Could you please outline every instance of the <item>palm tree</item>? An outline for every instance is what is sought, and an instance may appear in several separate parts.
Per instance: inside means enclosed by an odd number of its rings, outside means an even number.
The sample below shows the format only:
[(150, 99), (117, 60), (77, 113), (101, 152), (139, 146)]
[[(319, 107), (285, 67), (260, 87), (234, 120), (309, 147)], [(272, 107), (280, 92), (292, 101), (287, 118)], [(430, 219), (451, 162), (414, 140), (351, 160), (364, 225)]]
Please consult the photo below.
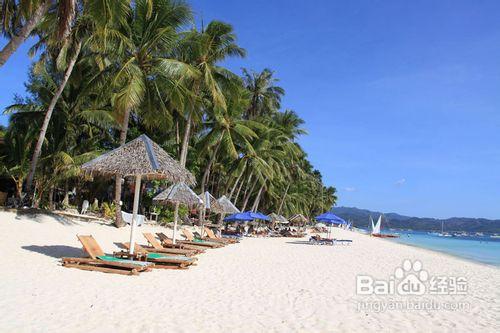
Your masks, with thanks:
[[(102, 16), (107, 13), (99, 11), (99, 6), (95, 6), (94, 1), (89, 1), (89, 6), (84, 8), (80, 13), (75, 13), (75, 1), (64, 1), (59, 4), (60, 11), (67, 12), (68, 20), (75, 18), (75, 22), (64, 22), (64, 27), (60, 28), (60, 21), (51, 23), (48, 18), (47, 29), (40, 33), (40, 40), (34, 48), (37, 49), (45, 46), (47, 50), (42, 59), (46, 58), (56, 50), (58, 55), (56, 61), (57, 66), (60, 70), (64, 69), (64, 75), (58, 84), (53, 96), (48, 105), (44, 120), (40, 130), (39, 136), (34, 150), (26, 183), (26, 187), (28, 191), (32, 191), (32, 184), (36, 169), (38, 160), (42, 151), (42, 147), (52, 114), (60, 97), (64, 90), (82, 50), (82, 44), (89, 40), (93, 33), (101, 29), (106, 29), (97, 25), (96, 22), (103, 22)], [(115, 14), (123, 16), (125, 12), (123, 4), (127, 2), (122, 0), (118, 1), (106, 0), (104, 2), (112, 2)], [(111, 24), (115, 20), (110, 20)], [(71, 24), (72, 28), (68, 28)]]
[[(31, 34), (35, 28), (39, 25), (42, 20), (47, 13), (53, 1), (45, 0), (23, 0), (19, 1), (9, 0), (0, 0), (0, 20), (2, 24), (1, 31), (9, 40), (0, 52), (0, 68), (4, 65), (10, 57)], [(71, 11), (67, 11), (66, 16), (61, 18), (61, 21), (66, 21), (71, 19)], [(63, 3), (71, 5), (72, 1), (60, 1)]]
[[(40, 167), (37, 173), (37, 197), (35, 201), (35, 207), (40, 202), (45, 189), (54, 187), (56, 183), (64, 179), (77, 174), (79, 162), (86, 157), (94, 156), (99, 147), (99, 143), (106, 141), (108, 134), (108, 129), (115, 127), (114, 120), (109, 110), (102, 108), (91, 89), (86, 86), (93, 75), (92, 68), (88, 64), (80, 63), (75, 67), (74, 74), (77, 78), (69, 81), (60, 98), (51, 121), (44, 138), (44, 157), (40, 159)], [(40, 124), (44, 119), (44, 106), (50, 103), (53, 97), (53, 91), (58, 87), (58, 72), (52, 63), (46, 62), (43, 67), (38, 66), (30, 72), (30, 80), (27, 87), (31, 93), (31, 98), (20, 100), (6, 109), (6, 113), (11, 113), (16, 125), (9, 129), (7, 133), (8, 138), (15, 136), (17, 140), (29, 136), (23, 141), (22, 155), (29, 155), (31, 151), (30, 147), (35, 141)], [(29, 162), (19, 164), (24, 165), (25, 175), (27, 174)], [(15, 135), (21, 131), (24, 136)]]
[(248, 150), (252, 150), (250, 141), (258, 136), (252, 128), (256, 126), (255, 122), (240, 118), (248, 104), (248, 97), (245, 89), (241, 88), (226, 98), (227, 104), (226, 110), (219, 108), (214, 109), (213, 113), (205, 124), (210, 129), (201, 142), (203, 149), (209, 151), (211, 150), (209, 159), (202, 177), (201, 186), (201, 192), (205, 193), (205, 187), (209, 179), (211, 167), (217, 159), (219, 150), (222, 148), (225, 157), (234, 160), (238, 159), (238, 146), (244, 147)]
[[(166, 100), (175, 107), (179, 108), (183, 107), (183, 99), (175, 97), (181, 94), (176, 90), (183, 89), (180, 83), (181, 79), (190, 80), (198, 76), (196, 69), (172, 57), (172, 53), (177, 41), (177, 30), (189, 21), (191, 17), (190, 9), (185, 2), (180, 1), (160, 0), (151, 1), (145, 0), (136, 1), (131, 15), (126, 25), (117, 30), (108, 30), (107, 37), (117, 39), (116, 55), (118, 59), (118, 64), (112, 84), (116, 89), (112, 102), (121, 122), (119, 145), (125, 145), (131, 113), (140, 110), (144, 113), (155, 112), (157, 118), (169, 119), (171, 110), (167, 106)], [(117, 175), (115, 182), (116, 226), (122, 226), (120, 205), (121, 195), (121, 176)]]
[(206, 94), (214, 108), (226, 109), (226, 103), (221, 86), (225, 80), (234, 78), (234, 74), (219, 66), (217, 64), (229, 57), (244, 57), (246, 52), (236, 44), (236, 38), (231, 25), (217, 21), (213, 21), (208, 24), (207, 28), (199, 32), (195, 29), (184, 34), (182, 41), (178, 50), (178, 56), (185, 62), (190, 64), (198, 70), (200, 74), (198, 78), (192, 82), (191, 86), (192, 98), (191, 104), (186, 108), (187, 116), (182, 143), (180, 158), (180, 162), (182, 166), (186, 166), (188, 148), (194, 119), (196, 118), (200, 119), (201, 103), (203, 101), (202, 94)]
[[(3, 138), (6, 151), (0, 153), (0, 174), (3, 174), (11, 178), (15, 184), (15, 192), (16, 198), (21, 199), (22, 187), (25, 179), (28, 174), (31, 148), (33, 142), (36, 135), (33, 119), (26, 120), (15, 114), (10, 118), (10, 123)], [(36, 109), (26, 110), (26, 112), (36, 113)], [(15, 110), (8, 108), (5, 113), (9, 113)]]
[(260, 74), (243, 68), (243, 79), (246, 87), (252, 93), (251, 102), (247, 111), (246, 117), (250, 119), (260, 116), (272, 114), (280, 109), (281, 98), (284, 96), (284, 89), (275, 85), (278, 80), (273, 77), (273, 72), (269, 69), (264, 69)]

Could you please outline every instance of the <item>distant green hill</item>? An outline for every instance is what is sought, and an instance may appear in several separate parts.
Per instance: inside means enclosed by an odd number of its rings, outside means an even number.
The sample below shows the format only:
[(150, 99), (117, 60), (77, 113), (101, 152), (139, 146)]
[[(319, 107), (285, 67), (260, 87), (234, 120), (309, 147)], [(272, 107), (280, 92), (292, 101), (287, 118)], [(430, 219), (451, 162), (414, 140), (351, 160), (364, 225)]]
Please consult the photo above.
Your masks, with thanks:
[(350, 207), (334, 207), (333, 212), (347, 221), (352, 221), (355, 227), (364, 228), (369, 228), (370, 224), (369, 219), (370, 215), (376, 221), (379, 215), (383, 215), (382, 229), (387, 229), (391, 228), (398, 229), (410, 229), (420, 231), (440, 231), (442, 221), (444, 221), (444, 230), (449, 232), (454, 231), (477, 232), (496, 233), (500, 233), (500, 220), (492, 220), (481, 218), (462, 218), (454, 217), (446, 219), (422, 218), (405, 216), (394, 213), (385, 213)]

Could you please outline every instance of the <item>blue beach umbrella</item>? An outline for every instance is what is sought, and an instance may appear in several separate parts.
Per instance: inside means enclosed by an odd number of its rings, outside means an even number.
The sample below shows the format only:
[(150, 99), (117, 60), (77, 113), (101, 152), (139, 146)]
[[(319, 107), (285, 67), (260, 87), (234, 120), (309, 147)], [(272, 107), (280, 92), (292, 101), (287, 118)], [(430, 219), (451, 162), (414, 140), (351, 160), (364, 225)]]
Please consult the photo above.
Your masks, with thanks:
[(271, 219), (266, 215), (262, 213), (258, 212), (248, 212), (254, 216), (255, 216), (255, 219), (258, 219), (266, 221), (271, 221)]
[(252, 212), (248, 211), (246, 212), (233, 214), (225, 218), (224, 221), (228, 222), (247, 221), (252, 221), (256, 219), (264, 220), (266, 221), (270, 221), (269, 217), (261, 213), (257, 212)]
[(337, 216), (331, 212), (327, 212), (322, 214), (315, 217), (316, 220), (320, 222), (326, 223), (330, 225), (328, 238), (331, 234), (331, 226), (334, 224), (340, 225), (347, 224), (347, 222), (341, 218)]
[(243, 212), (245, 213), (236, 213), (228, 216), (224, 218), (224, 221), (227, 222), (240, 222), (251, 221), (255, 219), (246, 213), (248, 212)]
[(316, 220), (320, 222), (332, 224), (339, 224), (337, 225), (343, 224), (347, 224), (347, 222), (341, 218), (337, 216), (331, 212), (328, 212), (324, 213), (315, 217)]

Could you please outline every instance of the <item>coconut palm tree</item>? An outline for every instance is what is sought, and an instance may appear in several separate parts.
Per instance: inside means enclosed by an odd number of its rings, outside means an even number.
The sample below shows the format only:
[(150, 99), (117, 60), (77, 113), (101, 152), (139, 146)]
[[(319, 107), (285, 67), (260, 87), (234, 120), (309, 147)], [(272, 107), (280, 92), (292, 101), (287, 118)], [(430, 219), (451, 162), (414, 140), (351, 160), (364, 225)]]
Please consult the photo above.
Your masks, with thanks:
[(284, 89), (275, 85), (278, 80), (273, 77), (274, 72), (269, 69), (265, 69), (259, 73), (245, 69), (243, 69), (243, 78), (245, 85), (252, 95), (249, 107), (246, 113), (246, 117), (250, 119), (260, 116), (271, 115), (280, 109), (281, 99), (284, 94)]
[[(54, 1), (44, 0), (23, 0), (19, 1), (11, 0), (0, 0), (0, 11), (1, 31), (4, 36), (8, 38), (7, 43), (0, 52), (0, 68), (4, 65), (10, 57), (31, 34), (44, 18)], [(71, 19), (71, 11), (66, 11), (66, 16), (61, 18), (61, 22), (66, 22)], [(61, 1), (61, 7), (65, 5), (71, 5), (74, 1)]]
[(248, 104), (248, 98), (247, 91), (241, 87), (237, 92), (232, 94), (226, 99), (227, 105), (227, 109), (215, 108), (212, 115), (209, 116), (205, 124), (209, 130), (201, 142), (202, 149), (209, 152), (209, 161), (206, 165), (201, 182), (201, 192), (205, 193), (205, 187), (209, 179), (211, 168), (218, 156), (220, 150), (225, 153), (223, 157), (231, 159), (237, 160), (239, 146), (251, 151), (252, 147), (250, 141), (256, 138), (257, 135), (252, 128), (258, 126), (255, 122), (243, 119), (242, 115)]
[(87, 2), (88, 6), (75, 13), (75, 1), (62, 1), (59, 5), (59, 10), (62, 11), (67, 19), (61, 29), (61, 20), (55, 20), (50, 17), (46, 20), (44, 29), (40, 33), (40, 40), (34, 47), (34, 51), (44, 47), (46, 50), (42, 56), (42, 61), (53, 60), (50, 55), (58, 54), (55, 62), (59, 70), (64, 71), (64, 74), (58, 83), (51, 100), (47, 107), (44, 120), (42, 124), (37, 142), (34, 150), (26, 183), (26, 187), (29, 193), (32, 189), (32, 184), (48, 126), (57, 103), (66, 86), (82, 50), (82, 46), (91, 39), (92, 34), (106, 29), (107, 24), (111, 24), (121, 19), (127, 12), (126, 6), (127, 1), (121, 0), (113, 1), (109, 0), (105, 0), (104, 3), (111, 2), (115, 17), (105, 22), (103, 27), (97, 24), (103, 22), (106, 17), (106, 11), (101, 11), (99, 6), (96, 5), (97, 0)]
[[(115, 89), (112, 103), (121, 121), (119, 144), (124, 145), (126, 141), (131, 113), (142, 111), (143, 114), (156, 113), (156, 119), (170, 119), (171, 111), (167, 106), (166, 100), (176, 108), (183, 108), (183, 99), (178, 97), (183, 91), (181, 80), (192, 80), (199, 76), (197, 70), (173, 57), (173, 51), (177, 41), (177, 30), (188, 22), (191, 17), (191, 11), (187, 4), (181, 1), (159, 0), (152, 1), (140, 0), (136, 2), (127, 24), (116, 30), (108, 30), (107, 37), (117, 39), (116, 56), (118, 64), (115, 69), (116, 74), (113, 79), (112, 84)], [(117, 175), (115, 182), (116, 225), (121, 227), (121, 176)]]
[(218, 21), (213, 21), (200, 31), (194, 29), (184, 34), (180, 45), (177, 51), (178, 57), (183, 61), (190, 64), (197, 69), (200, 74), (197, 79), (192, 82), (190, 86), (192, 94), (192, 102), (185, 108), (186, 114), (186, 121), (182, 143), (180, 158), (181, 165), (186, 166), (188, 149), (191, 136), (191, 131), (194, 120), (201, 119), (202, 108), (204, 100), (203, 95), (205, 95), (214, 108), (226, 109), (226, 103), (222, 89), (223, 81), (230, 79), (235, 79), (235, 75), (227, 70), (219, 66), (218, 63), (230, 57), (244, 57), (246, 52), (236, 44), (236, 38), (231, 25)]

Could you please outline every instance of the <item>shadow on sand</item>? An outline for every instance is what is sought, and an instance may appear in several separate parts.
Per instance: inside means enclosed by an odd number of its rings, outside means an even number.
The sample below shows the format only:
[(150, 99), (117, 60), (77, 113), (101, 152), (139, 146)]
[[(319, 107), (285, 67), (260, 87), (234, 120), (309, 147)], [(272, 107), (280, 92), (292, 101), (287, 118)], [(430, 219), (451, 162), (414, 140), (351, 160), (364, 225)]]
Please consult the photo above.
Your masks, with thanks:
[(57, 214), (53, 213), (49, 210), (29, 208), (30, 209), (20, 209), (16, 210), (16, 219), (27, 218), (34, 222), (43, 223), (37, 217), (45, 215), (51, 217), (61, 224), (67, 226), (77, 224), (77, 223), (69, 219)]
[(306, 245), (315, 245), (314, 243), (307, 241), (289, 241), (285, 243), (289, 244)]
[(42, 254), (51, 257), (59, 259), (63, 257), (81, 257), (85, 255), (82, 249), (74, 247), (63, 245), (47, 245), (43, 246), (35, 245), (30, 245), (20, 247), (25, 250), (34, 252)]

